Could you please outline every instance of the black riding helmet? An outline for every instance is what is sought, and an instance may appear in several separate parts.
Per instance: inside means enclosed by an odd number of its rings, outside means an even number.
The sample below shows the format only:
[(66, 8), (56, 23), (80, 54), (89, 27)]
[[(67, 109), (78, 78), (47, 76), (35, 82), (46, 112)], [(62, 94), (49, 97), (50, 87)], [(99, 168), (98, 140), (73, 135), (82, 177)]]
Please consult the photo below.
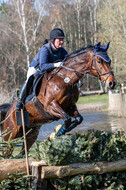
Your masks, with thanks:
[(51, 29), (50, 35), (50, 39), (64, 38), (65, 38), (65, 36), (63, 30), (60, 29), (60, 28), (56, 28), (52, 30)]

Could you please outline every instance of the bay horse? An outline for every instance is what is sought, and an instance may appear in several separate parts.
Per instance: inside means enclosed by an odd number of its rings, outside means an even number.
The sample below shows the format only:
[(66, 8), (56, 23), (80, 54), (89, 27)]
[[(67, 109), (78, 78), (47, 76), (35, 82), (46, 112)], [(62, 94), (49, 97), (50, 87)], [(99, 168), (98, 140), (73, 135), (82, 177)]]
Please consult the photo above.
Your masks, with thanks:
[[(109, 43), (102, 47), (99, 41), (95, 46), (91, 45), (76, 51), (68, 55), (63, 62), (63, 65), (59, 68), (52, 71), (48, 73), (45, 73), (41, 83), (36, 87), (40, 89), (38, 93), (35, 98), (25, 104), (25, 108), (29, 113), (29, 118), (30, 124), (26, 127), (26, 131), (32, 129), (28, 134), (26, 138), (27, 140), (28, 151), (36, 140), (39, 133), (40, 127), (44, 124), (56, 120), (63, 119), (64, 123), (57, 133), (57, 136), (64, 134), (74, 128), (82, 122), (83, 118), (79, 112), (77, 108), (76, 103), (79, 97), (79, 93), (77, 84), (80, 78), (85, 74), (89, 73), (98, 78), (107, 85), (107, 88), (114, 89), (116, 82), (115, 78), (110, 66), (111, 62), (110, 58), (107, 54), (107, 50), (109, 46)], [(14, 101), (12, 105), (8, 107), (8, 110), (6, 114), (5, 121), (3, 125), (3, 131), (7, 130), (8, 132), (12, 132), (11, 140), (12, 139), (22, 136), (21, 128), (22, 130), (22, 126), (17, 126), (16, 121), (16, 113), (15, 109), (16, 101)], [(10, 134), (9, 133), (3, 138), (6, 142), (9, 138)], [(6, 119), (11, 112), (13, 113)], [(73, 121), (71, 120), (73, 117)]]

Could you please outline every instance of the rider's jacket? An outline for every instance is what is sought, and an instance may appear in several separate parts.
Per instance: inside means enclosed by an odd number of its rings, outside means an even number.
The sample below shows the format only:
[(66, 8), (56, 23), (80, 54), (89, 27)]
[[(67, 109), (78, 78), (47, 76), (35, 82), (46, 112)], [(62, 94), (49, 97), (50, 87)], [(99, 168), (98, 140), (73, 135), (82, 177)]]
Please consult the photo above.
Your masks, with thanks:
[(44, 45), (40, 48), (40, 49), (36, 56), (33, 59), (29, 66), (29, 67), (33, 67), (38, 69), (44, 72), (47, 71), (51, 71), (54, 67), (54, 62), (57, 62), (63, 60), (67, 54), (67, 52), (64, 48), (60, 48), (57, 50), (55, 50), (51, 44), (52, 43), (48, 43)]

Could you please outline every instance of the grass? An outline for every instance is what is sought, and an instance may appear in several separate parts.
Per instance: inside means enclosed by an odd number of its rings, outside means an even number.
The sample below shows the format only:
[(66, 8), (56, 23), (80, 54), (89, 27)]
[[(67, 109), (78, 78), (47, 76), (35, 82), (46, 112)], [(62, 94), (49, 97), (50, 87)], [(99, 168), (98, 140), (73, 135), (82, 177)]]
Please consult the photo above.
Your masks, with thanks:
[(96, 103), (102, 103), (100, 102), (105, 103), (107, 103), (109, 98), (108, 95), (109, 94), (104, 94), (102, 95), (96, 95), (84, 96), (80, 97), (77, 103), (77, 104), (81, 104)]

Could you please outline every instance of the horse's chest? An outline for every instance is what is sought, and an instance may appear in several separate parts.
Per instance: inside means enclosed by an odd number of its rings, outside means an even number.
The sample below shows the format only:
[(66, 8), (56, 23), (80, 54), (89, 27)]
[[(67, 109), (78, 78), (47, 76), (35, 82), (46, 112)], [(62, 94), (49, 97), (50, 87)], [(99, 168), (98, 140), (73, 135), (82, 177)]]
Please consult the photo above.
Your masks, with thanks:
[(78, 89), (75, 85), (75, 87), (71, 89), (72, 88), (67, 88), (62, 95), (62, 102), (64, 102), (64, 104), (70, 105), (74, 103), (76, 103), (76, 102), (78, 98), (78, 96), (79, 92), (78, 94)]
[(67, 94), (67, 95), (63, 97), (62, 101), (62, 105), (69, 106), (74, 103), (75, 103), (75, 97), (73, 93), (69, 93), (71, 94)]

